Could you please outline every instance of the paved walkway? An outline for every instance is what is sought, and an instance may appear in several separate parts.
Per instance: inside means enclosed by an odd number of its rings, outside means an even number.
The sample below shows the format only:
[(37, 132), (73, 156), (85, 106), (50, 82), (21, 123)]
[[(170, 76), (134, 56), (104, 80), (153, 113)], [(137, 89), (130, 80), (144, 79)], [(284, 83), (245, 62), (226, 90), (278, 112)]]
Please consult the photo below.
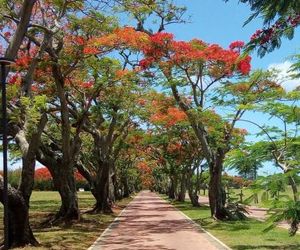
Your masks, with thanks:
[(198, 250), (228, 249), (214, 238), (197, 227), (194, 223), (189, 220), (179, 211), (162, 199), (156, 194), (148, 191), (144, 191), (139, 193), (118, 218), (102, 235), (90, 249), (91, 250), (148, 250)]

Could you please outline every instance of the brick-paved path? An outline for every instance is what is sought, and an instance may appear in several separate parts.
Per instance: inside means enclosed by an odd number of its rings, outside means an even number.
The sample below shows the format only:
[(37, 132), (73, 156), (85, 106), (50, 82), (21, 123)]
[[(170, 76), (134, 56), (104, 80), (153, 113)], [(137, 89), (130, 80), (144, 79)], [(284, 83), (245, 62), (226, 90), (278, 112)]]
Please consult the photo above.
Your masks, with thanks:
[(180, 212), (157, 195), (148, 191), (141, 191), (128, 206), (125, 210), (112, 225), (89, 250), (151, 250), (194, 250), (201, 249), (205, 250), (218, 249), (228, 249), (216, 240), (201, 230), (190, 221)]

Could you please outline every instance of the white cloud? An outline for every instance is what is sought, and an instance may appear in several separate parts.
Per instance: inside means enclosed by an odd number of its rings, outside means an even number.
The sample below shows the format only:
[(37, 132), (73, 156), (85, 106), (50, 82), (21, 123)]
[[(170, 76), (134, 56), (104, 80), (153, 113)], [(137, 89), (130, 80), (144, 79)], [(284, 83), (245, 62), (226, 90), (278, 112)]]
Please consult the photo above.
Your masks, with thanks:
[(292, 64), (292, 62), (288, 61), (286, 61), (282, 63), (277, 63), (271, 64), (268, 66), (268, 70), (274, 69), (274, 70), (278, 71), (278, 75), (277, 80), (279, 80), (280, 81), (282, 86), (286, 91), (290, 91), (294, 89), (299, 86), (300, 86), (300, 79), (292, 79), (291, 76), (292, 72), (287, 72), (289, 71)]

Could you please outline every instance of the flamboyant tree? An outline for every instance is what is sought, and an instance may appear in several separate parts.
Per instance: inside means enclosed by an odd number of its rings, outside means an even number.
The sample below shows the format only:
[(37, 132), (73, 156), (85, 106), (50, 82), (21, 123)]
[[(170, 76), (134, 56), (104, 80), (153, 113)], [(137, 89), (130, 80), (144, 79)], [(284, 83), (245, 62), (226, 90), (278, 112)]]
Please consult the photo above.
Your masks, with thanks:
[(118, 157), (115, 163), (117, 181), (116, 182), (115, 190), (116, 198), (128, 197), (132, 193), (140, 190), (142, 186), (141, 177), (141, 173), (137, 167), (138, 166), (139, 158), (141, 154), (141, 150), (142, 146), (145, 136), (145, 131), (140, 128), (132, 128), (128, 130), (128, 134), (122, 142), (118, 144), (118, 148), (119, 152)]
[[(168, 176), (169, 182), (169, 188), (168, 193), (170, 198), (175, 198), (175, 195), (179, 201), (184, 201), (187, 190), (193, 205), (199, 206), (197, 193), (199, 186), (192, 182), (192, 178), (196, 169), (198, 169), (203, 158), (201, 151), (197, 144), (197, 140), (189, 125), (186, 114), (176, 106), (174, 99), (170, 96), (153, 92), (148, 97), (148, 101), (144, 100), (143, 106), (146, 112), (146, 119), (150, 126), (151, 132), (149, 135), (147, 148), (152, 152), (152, 157), (157, 160), (157, 165), (161, 167)], [(155, 174), (159, 174), (157, 170)], [(176, 192), (178, 188), (180, 192)]]
[[(170, 88), (175, 99), (181, 110), (185, 112), (192, 127), (198, 139), (210, 170), (210, 190), (209, 195), (211, 212), (214, 217), (222, 220), (228, 216), (225, 207), (221, 183), (221, 175), (223, 167), (223, 162), (226, 154), (238, 140), (239, 134), (242, 134), (240, 130), (235, 128), (236, 122), (240, 119), (247, 109), (247, 104), (260, 101), (267, 97), (267, 93), (273, 91), (273, 87), (277, 90), (277, 85), (268, 79), (268, 75), (258, 72), (248, 79), (241, 77), (248, 74), (250, 70), (250, 62), (251, 58), (248, 56), (240, 57), (240, 50), (244, 44), (238, 41), (231, 44), (229, 49), (224, 49), (217, 45), (211, 43), (211, 45), (199, 40), (193, 40), (189, 42), (175, 41), (173, 35), (168, 33), (157, 33), (150, 36), (140, 47), (145, 57), (140, 62), (141, 68), (160, 77), (160, 83)], [(214, 108), (224, 104), (230, 107), (232, 111), (228, 114), (217, 113)], [(243, 82), (228, 82), (235, 76), (240, 76)], [(191, 92), (192, 99), (189, 103), (184, 94), (187, 90)], [(216, 87), (219, 87), (220, 93), (216, 93)], [(225, 100), (231, 98), (229, 102)], [(214, 97), (211, 93), (215, 93)]]
[[(33, 179), (33, 175), (35, 163), (35, 157), (33, 152), (36, 150), (36, 145), (38, 145), (40, 133), (39, 131), (45, 124), (46, 120), (42, 118), (37, 130), (33, 132), (32, 139), (28, 142), (22, 134), (24, 134), (24, 124), (19, 123), (13, 127), (13, 132), (9, 131), (12, 136), (16, 136), (17, 141), (21, 147), (23, 156), (22, 158), (24, 167), (22, 172), (22, 176), (19, 188), (19, 192), (9, 186), (9, 191), (8, 195), (9, 201), (9, 225), (11, 225), (9, 229), (9, 247), (22, 246), (28, 244), (37, 245), (38, 243), (33, 235), (32, 231), (29, 224), (29, 198), (31, 194)], [(0, 27), (1, 36), (3, 39), (0, 46), (0, 54), (10, 59), (15, 59), (19, 50), (23, 43), (26, 32), (27, 32), (31, 22), (32, 12), (36, 2), (35, 0), (26, 0), (22, 3), (18, 3), (17, 5), (10, 1), (5, 1), (1, 4)], [(1, 180), (1, 192), (0, 199), (3, 200), (3, 183)], [(31, 73), (28, 71), (26, 75), (29, 83)], [(23, 83), (22, 86), (23, 89), (28, 89), (27, 84)], [(18, 133), (21, 137), (17, 138)], [(5, 74), (8, 75), (8, 70)], [(24, 93), (20, 94), (24, 96)]]
[[(54, 183), (62, 198), (62, 206), (56, 218), (77, 219), (79, 214), (73, 170), (80, 147), (80, 132), (91, 103), (80, 107), (84, 115), (78, 119), (76, 125), (74, 127), (69, 107), (73, 105), (69, 98), (68, 94), (77, 89), (90, 80), (88, 74), (79, 74), (80, 68), (84, 69), (84, 60), (92, 55), (93, 48), (87, 47), (84, 43), (93, 35), (98, 35), (108, 31), (110, 27), (114, 25), (113, 18), (106, 18), (100, 13), (87, 9), (91, 16), (80, 16), (78, 12), (84, 9), (83, 1), (64, 2), (64, 4), (42, 1), (36, 6), (30, 27), (25, 36), (16, 64), (15, 73), (10, 77), (13, 93), (17, 93), (16, 89), (21, 85), (21, 96), (25, 94), (26, 98), (20, 98), (21, 102), (14, 103), (18, 98), (15, 95), (12, 103), (12, 114), (22, 114), (13, 122), (22, 128), (13, 132), (20, 147), (26, 157), (23, 162), (30, 166), (22, 169), (27, 179), (26, 185), (21, 185), (26, 192), (26, 201), (30, 197), (33, 181), (34, 166), (37, 148), (39, 150), (38, 159), (48, 167), (53, 176)], [(9, 21), (5, 28), (14, 27), (18, 22), (10, 10), (7, 17)], [(44, 127), (48, 117), (51, 121), (51, 125)], [(42, 134), (43, 139), (40, 148), (38, 142)], [(11, 34), (4, 29), (6, 37)], [(20, 5), (16, 4), (12, 6), (17, 9)], [(27, 108), (29, 103), (33, 108)], [(43, 112), (39, 117), (38, 112)], [(72, 128), (76, 127), (75, 132)]]
[(135, 72), (131, 70), (123, 69), (119, 61), (106, 58), (101, 59), (103, 60), (94, 59), (89, 63), (93, 71), (93, 84), (94, 88), (99, 88), (99, 94), (93, 98), (93, 104), (83, 129), (93, 139), (86, 142), (91, 149), (86, 151), (86, 158), (89, 154), (88, 160), (90, 167), (83, 169), (85, 166), (79, 166), (80, 171), (84, 171), (90, 182), (93, 194), (96, 199), (96, 203), (94, 211), (103, 212), (111, 212), (111, 205), (114, 200), (114, 184), (116, 176), (115, 169), (115, 163), (118, 158), (120, 150), (120, 144), (122, 144), (128, 134), (128, 130), (136, 126), (134, 119), (136, 111), (136, 101), (139, 95), (138, 79)]

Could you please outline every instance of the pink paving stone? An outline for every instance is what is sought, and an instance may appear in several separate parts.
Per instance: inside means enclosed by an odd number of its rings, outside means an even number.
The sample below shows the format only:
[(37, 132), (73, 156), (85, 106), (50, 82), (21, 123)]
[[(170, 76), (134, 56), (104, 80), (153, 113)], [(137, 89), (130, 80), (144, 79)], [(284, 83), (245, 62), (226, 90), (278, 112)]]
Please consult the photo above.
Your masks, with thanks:
[(194, 250), (201, 249), (205, 250), (222, 249), (228, 249), (208, 234), (201, 230), (180, 212), (157, 195), (148, 191), (141, 191), (135, 198), (126, 209), (112, 225), (109, 230), (105, 232), (97, 243), (89, 249), (96, 250), (164, 250)]

